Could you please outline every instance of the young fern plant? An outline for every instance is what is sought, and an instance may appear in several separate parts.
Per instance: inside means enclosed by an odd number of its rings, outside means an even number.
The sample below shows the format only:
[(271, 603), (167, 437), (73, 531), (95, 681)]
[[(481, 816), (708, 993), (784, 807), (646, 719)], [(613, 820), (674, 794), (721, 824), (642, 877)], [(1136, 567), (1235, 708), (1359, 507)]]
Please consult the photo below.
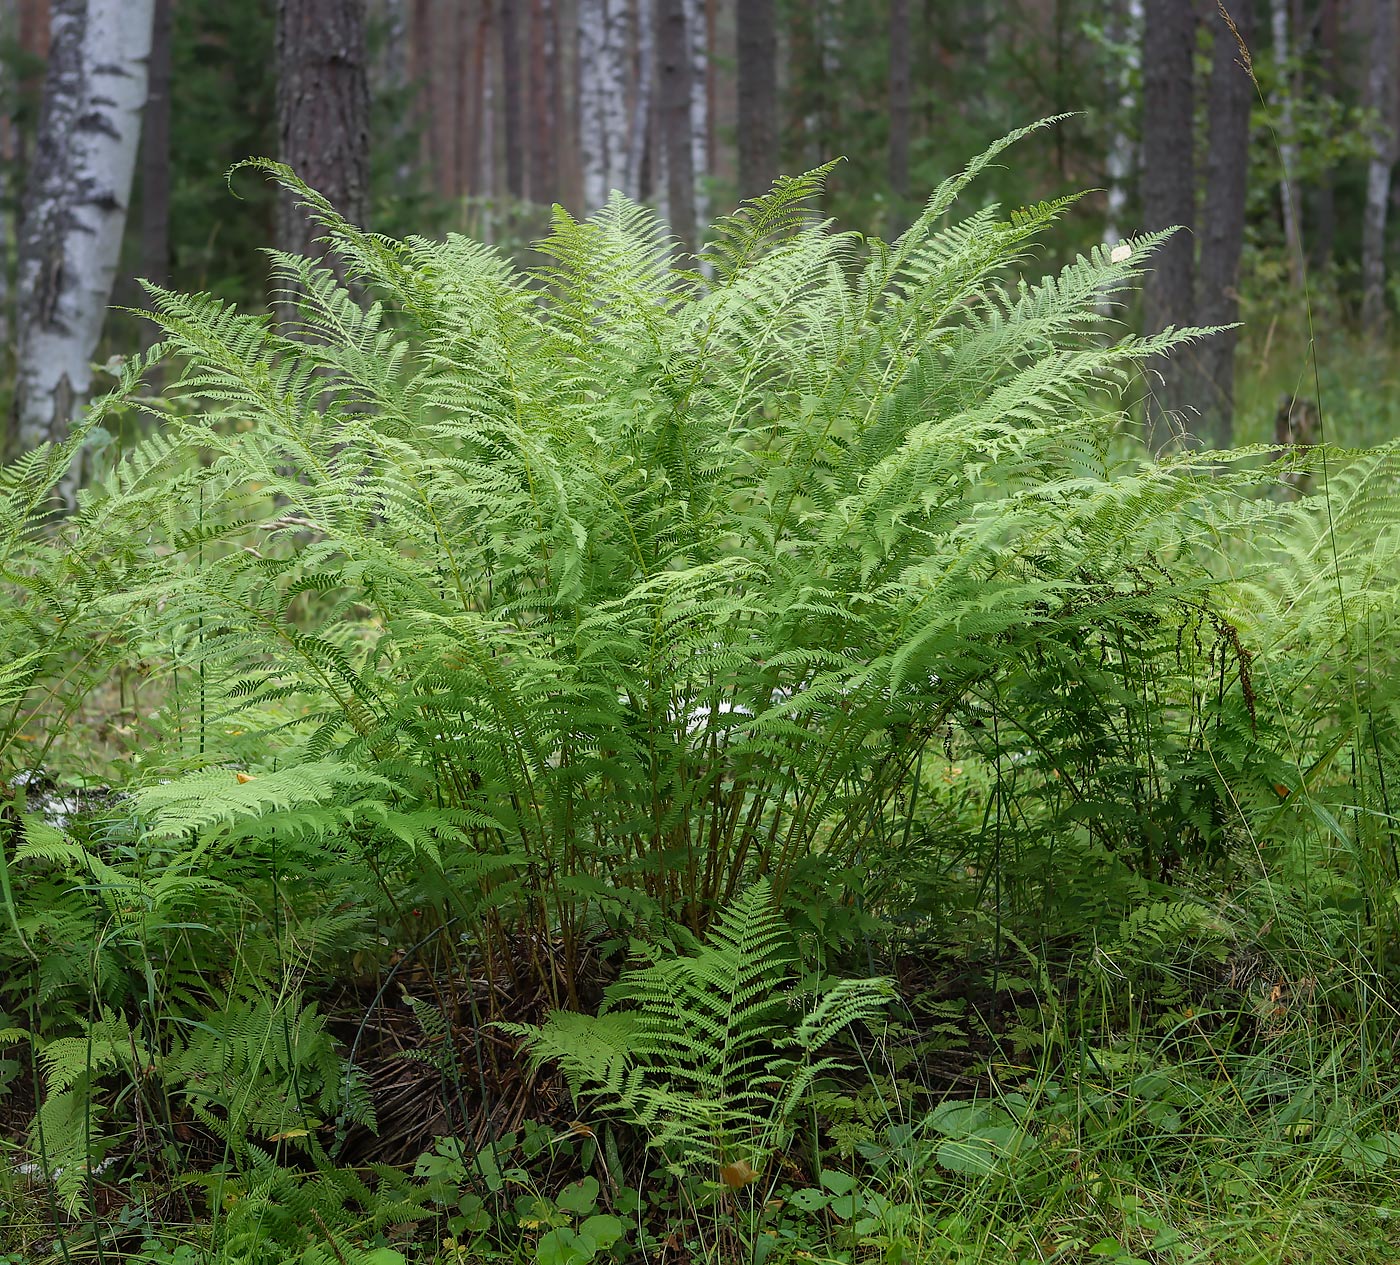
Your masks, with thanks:
[(502, 1024), (504, 1031), (523, 1039), (533, 1064), (557, 1063), (581, 1109), (594, 1106), (637, 1127), (678, 1176), (692, 1173), (736, 1189), (756, 1180), (792, 1135), (798, 1112), (817, 1080), (840, 1065), (825, 1049), (848, 1028), (874, 1018), (894, 991), (888, 980), (842, 979), (821, 990), (805, 1008), (796, 987), (798, 960), (788, 929), (775, 909), (771, 885), (760, 880), (721, 911), (705, 943), (694, 953), (652, 958), (625, 971), (598, 1016), (556, 1011), (543, 1026)]
[[(477, 929), (487, 963), (574, 1005), (586, 944), (676, 919), (700, 933), (723, 902), (765, 876), (780, 902), (802, 871), (842, 872), (879, 845), (925, 747), (974, 689), (989, 692), (1051, 637), (1070, 647), (1126, 621), (1174, 623), (1211, 600), (1212, 575), (1183, 551), (1230, 480), (1188, 460), (1117, 474), (1106, 457), (1122, 382), (1191, 331), (1105, 340), (1100, 305), (1133, 283), (1161, 236), (1083, 257), (1033, 285), (1014, 278), (1031, 243), (1073, 199), (948, 222), (959, 194), (1024, 128), (939, 186), (910, 230), (888, 244), (812, 220), (823, 172), (787, 179), (712, 227), (703, 273), (678, 267), (669, 235), (652, 213), (619, 197), (582, 223), (557, 210), (542, 268), (525, 274), (476, 242), (389, 239), (357, 230), (280, 165), (254, 164), (302, 197), (367, 303), (309, 260), (274, 257), (300, 297), (297, 321), (285, 329), (206, 297), (152, 292), (183, 408), (113, 476), (109, 493), (124, 513), (145, 515), (162, 567), (135, 589), (154, 642), (172, 645), (208, 696), (198, 758), (213, 767), (241, 758), (218, 734), (271, 707), (286, 719), (263, 748), (285, 779), (266, 801), (190, 788), (206, 846), (230, 849), (258, 812), (294, 815), (298, 847), (326, 847), (370, 864), (389, 900), (431, 881), (462, 926)], [(330, 761), (354, 771), (342, 779), (292, 773)]]

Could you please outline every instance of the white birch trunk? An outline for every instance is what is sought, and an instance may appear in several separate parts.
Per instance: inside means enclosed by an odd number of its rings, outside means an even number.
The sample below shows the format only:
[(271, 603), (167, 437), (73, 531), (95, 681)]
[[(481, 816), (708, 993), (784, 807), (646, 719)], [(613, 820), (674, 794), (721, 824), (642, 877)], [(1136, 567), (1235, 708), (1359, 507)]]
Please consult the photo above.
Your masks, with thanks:
[[(9, 173), (17, 156), (14, 110), (15, 103), (15, 85), (12, 64), (7, 59), (0, 62), (0, 207), (8, 206), (9, 199)], [(10, 268), (15, 222), (8, 214), (0, 212), (0, 364), (6, 363), (10, 347), (11, 325), (11, 311)], [(16, 44), (18, 36), (18, 17), (15, 0), (0, 0), (0, 47), (9, 48)]]
[(585, 211), (592, 212), (606, 200), (608, 172), (604, 104), (605, 90), (603, 68), (606, 45), (607, 0), (578, 0), (577, 12), (578, 28), (577, 72), (578, 92), (578, 123), (582, 189)]
[(63, 436), (91, 390), (91, 368), (116, 272), (139, 144), (141, 114), (146, 98), (154, 0), (52, 0), (49, 69), (26, 195), (16, 283), (21, 302), (15, 401), (16, 445), (20, 452)]
[(1394, 0), (1371, 0), (1370, 61), (1367, 88), (1367, 104), (1377, 121), (1371, 138), (1372, 154), (1369, 164), (1363, 219), (1362, 246), (1363, 322), (1371, 332), (1379, 334), (1385, 326), (1385, 247), (1387, 214), (1395, 152), (1395, 124), (1393, 60), (1395, 56), (1395, 21)]
[(590, 213), (605, 203), (612, 189), (627, 188), (628, 166), (629, 7), (625, 0), (578, 0), (579, 37), (578, 65), (580, 140), (585, 210)]
[(1278, 89), (1275, 98), (1275, 107), (1280, 126), (1280, 156), (1283, 168), (1280, 190), (1285, 242), (1292, 279), (1296, 288), (1302, 288), (1302, 245), (1300, 194), (1296, 176), (1299, 155), (1296, 141), (1292, 77), (1287, 72), (1292, 53), (1289, 25), (1289, 0), (1270, 0), (1271, 33), (1275, 56), (1279, 66)]
[(707, 0), (684, 0), (686, 31), (690, 54), (690, 120), (692, 167), (694, 174), (694, 201), (697, 236), (702, 238), (709, 221), (708, 184), (709, 165), (708, 158), (709, 118), (707, 83), (709, 67)]
[(1121, 57), (1115, 79), (1118, 108), (1109, 138), (1106, 165), (1107, 202), (1104, 241), (1112, 246), (1122, 238), (1134, 167), (1135, 143), (1126, 122), (1137, 117), (1138, 104), (1133, 88), (1141, 69), (1142, 0), (1110, 0), (1112, 7), (1110, 22), (1111, 37), (1118, 50), (1114, 54)]
[(629, 123), (628, 94), (630, 75), (629, 41), (630, 7), (625, 0), (608, 0), (603, 71), (604, 78), (603, 121), (606, 161), (604, 200), (614, 189), (623, 190), (626, 186)]

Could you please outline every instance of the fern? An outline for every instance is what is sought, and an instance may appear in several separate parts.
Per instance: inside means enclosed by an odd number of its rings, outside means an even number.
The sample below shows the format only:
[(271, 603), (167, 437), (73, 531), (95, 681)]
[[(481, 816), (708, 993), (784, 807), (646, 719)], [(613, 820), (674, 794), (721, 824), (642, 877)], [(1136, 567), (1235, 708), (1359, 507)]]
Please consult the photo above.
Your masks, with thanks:
[(815, 1004), (803, 1011), (793, 993), (796, 959), (786, 928), (774, 909), (770, 885), (760, 882), (740, 895), (719, 917), (706, 944), (693, 954), (662, 958), (632, 967), (610, 991), (608, 1007), (597, 1017), (557, 1011), (543, 1027), (506, 1024), (503, 1029), (524, 1040), (534, 1063), (558, 1062), (580, 1104), (593, 1102), (635, 1124), (678, 1170), (700, 1169), (713, 1178), (722, 1166), (746, 1164), (756, 1173), (787, 1140), (799, 1109), (818, 1078), (839, 1065), (822, 1051), (847, 1028), (873, 1018), (891, 991), (883, 980), (840, 980), (820, 993)]

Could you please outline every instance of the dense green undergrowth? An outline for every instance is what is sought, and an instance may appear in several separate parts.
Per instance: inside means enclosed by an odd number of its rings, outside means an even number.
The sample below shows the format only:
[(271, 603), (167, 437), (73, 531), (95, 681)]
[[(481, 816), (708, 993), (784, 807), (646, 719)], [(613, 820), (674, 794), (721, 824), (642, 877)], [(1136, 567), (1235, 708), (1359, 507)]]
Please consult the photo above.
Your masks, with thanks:
[[(937, 190), (913, 228), (892, 244), (837, 230), (810, 211), (822, 173), (789, 181), (713, 227), (705, 257), (686, 270), (651, 213), (618, 199), (585, 223), (559, 213), (532, 274), (464, 239), (396, 241), (359, 232), (279, 167), (265, 169), (307, 200), (355, 285), (306, 260), (277, 258), (300, 315), (286, 328), (203, 297), (153, 293), (164, 341), (93, 410), (93, 426), (136, 408), (159, 423), (63, 521), (49, 507), (73, 448), (34, 452), (0, 478), (0, 754), (7, 787), (0, 872), (0, 1103), (9, 1126), (0, 1247), (20, 1259), (402, 1264), (409, 1261), (1289, 1261), (1394, 1259), (1400, 1121), (1393, 1078), (1400, 877), (1393, 810), (1399, 453), (1322, 447), (1270, 466), (1260, 448), (1144, 459), (1123, 410), (1146, 364), (1194, 332), (1135, 339), (1101, 314), (1130, 293), (1158, 238), (1098, 250), (1039, 282), (1019, 279), (1036, 239), (1073, 201), (956, 216), (957, 197), (1001, 146)], [(97, 712), (121, 783), (72, 803)], [(165, 399), (138, 393), (153, 359), (168, 361)]]

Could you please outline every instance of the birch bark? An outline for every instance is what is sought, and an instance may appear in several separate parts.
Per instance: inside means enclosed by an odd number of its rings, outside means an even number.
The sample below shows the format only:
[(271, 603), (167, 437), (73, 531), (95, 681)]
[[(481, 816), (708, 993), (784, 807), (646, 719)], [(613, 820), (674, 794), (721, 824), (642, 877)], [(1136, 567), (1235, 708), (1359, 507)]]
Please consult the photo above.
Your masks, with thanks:
[[(146, 98), (154, 0), (52, 0), (49, 60), (39, 124), (24, 201), (17, 265), (18, 347), (12, 451), (25, 451), (44, 441), (61, 439), (91, 390), (91, 368), (115, 277), (139, 145), (141, 114)], [(82, 471), (65, 491), (70, 499)]]
[(590, 213), (605, 203), (612, 188), (624, 188), (627, 178), (628, 5), (622, 0), (580, 0), (578, 7), (578, 61), (580, 140), (585, 210)]
[(1363, 323), (1375, 334), (1383, 332), (1386, 314), (1385, 295), (1385, 250), (1387, 213), (1395, 154), (1394, 62), (1396, 55), (1395, 0), (1371, 0), (1370, 62), (1367, 86), (1367, 106), (1374, 114), (1376, 125), (1371, 137), (1372, 155), (1369, 164), (1363, 219), (1362, 247)]

